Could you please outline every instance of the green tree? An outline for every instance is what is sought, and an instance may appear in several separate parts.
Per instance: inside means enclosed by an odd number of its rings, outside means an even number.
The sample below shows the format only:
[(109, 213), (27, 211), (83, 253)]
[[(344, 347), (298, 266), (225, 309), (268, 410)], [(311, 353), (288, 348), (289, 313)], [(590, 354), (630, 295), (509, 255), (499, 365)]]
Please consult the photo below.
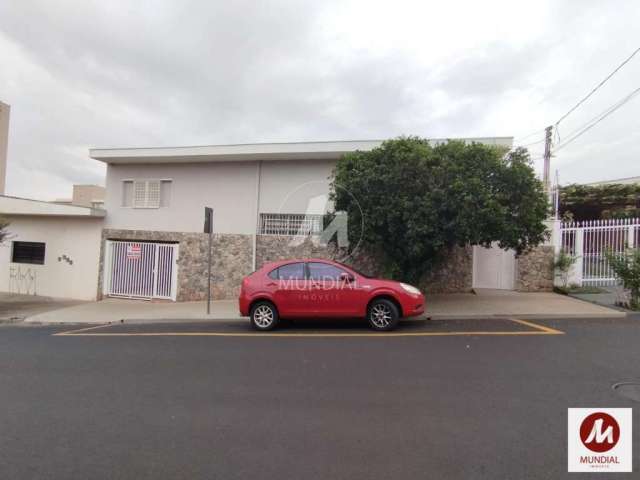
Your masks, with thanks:
[(608, 249), (605, 253), (606, 257), (609, 264), (616, 276), (621, 282), (623, 286), (629, 293), (629, 307), (633, 310), (640, 310), (640, 249), (628, 249), (622, 254), (617, 254)]
[(588, 185), (571, 184), (560, 189), (560, 199), (559, 203), (561, 216), (571, 215), (572, 219), (579, 221), (616, 218), (630, 218), (640, 216), (640, 184), (622, 184)]
[(361, 247), (382, 257), (385, 273), (390, 276), (416, 282), (424, 272), (436, 267), (453, 247), (469, 245), (489, 246), (495, 241), (503, 248), (513, 248), (520, 254), (542, 242), (547, 235), (543, 220), (547, 217), (548, 207), (541, 182), (535, 177), (527, 151), (521, 148), (507, 154), (506, 149), (476, 143), (468, 144), (455, 140), (432, 147), (426, 139), (415, 137), (402, 137), (386, 141), (378, 148), (365, 152), (348, 153), (338, 162), (333, 173), (332, 197), (337, 211), (343, 210), (349, 214), (349, 236), (352, 249), (362, 238)]

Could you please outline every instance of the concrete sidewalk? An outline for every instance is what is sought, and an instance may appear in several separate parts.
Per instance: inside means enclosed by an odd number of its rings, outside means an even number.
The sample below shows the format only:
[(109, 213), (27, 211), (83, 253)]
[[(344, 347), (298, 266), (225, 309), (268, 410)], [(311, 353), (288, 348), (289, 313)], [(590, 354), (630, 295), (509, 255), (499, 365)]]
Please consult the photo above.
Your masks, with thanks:
[(4, 292), (0, 292), (0, 324), (7, 323), (17, 323), (31, 316), (59, 309), (63, 309), (87, 302), (76, 300), (63, 299), (41, 296)]
[[(624, 317), (625, 313), (553, 293), (524, 293), (494, 290), (482, 290), (477, 293), (428, 295), (426, 316), (437, 318), (485, 317), (499, 315), (515, 315), (525, 317)], [(236, 300), (213, 301), (211, 314), (207, 316), (205, 302), (164, 303), (110, 298), (99, 302), (87, 303), (34, 315), (27, 318), (26, 322), (51, 324), (64, 323), (79, 323), (96, 324), (125, 321), (132, 322), (156, 322), (240, 319)]]

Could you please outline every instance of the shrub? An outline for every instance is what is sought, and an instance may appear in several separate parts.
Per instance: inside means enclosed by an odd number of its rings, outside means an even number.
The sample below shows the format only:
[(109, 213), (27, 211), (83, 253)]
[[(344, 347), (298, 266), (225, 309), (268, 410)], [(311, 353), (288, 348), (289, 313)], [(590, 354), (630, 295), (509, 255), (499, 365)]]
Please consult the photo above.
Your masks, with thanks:
[(612, 270), (623, 286), (629, 293), (629, 308), (633, 310), (640, 310), (640, 249), (627, 249), (623, 254), (617, 254), (609, 250), (606, 253), (606, 257)]
[(565, 250), (561, 249), (554, 263), (554, 267), (556, 271), (556, 276), (560, 277), (562, 281), (562, 285), (565, 290), (567, 288), (569, 272), (571, 268), (577, 261), (577, 257), (570, 254)]

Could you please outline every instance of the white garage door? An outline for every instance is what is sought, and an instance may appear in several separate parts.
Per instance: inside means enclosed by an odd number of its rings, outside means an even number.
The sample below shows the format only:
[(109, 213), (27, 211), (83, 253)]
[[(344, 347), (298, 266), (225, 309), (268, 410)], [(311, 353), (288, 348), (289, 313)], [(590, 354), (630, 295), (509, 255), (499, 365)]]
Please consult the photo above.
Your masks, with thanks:
[(481, 288), (513, 290), (515, 287), (515, 279), (516, 275), (515, 266), (515, 256), (513, 250), (504, 250), (499, 248), (496, 244), (490, 248), (486, 248), (479, 246), (474, 246), (473, 253), (473, 288)]
[(176, 300), (177, 259), (178, 245), (148, 242), (108, 241), (106, 242), (105, 275), (105, 295), (147, 299), (158, 298)]

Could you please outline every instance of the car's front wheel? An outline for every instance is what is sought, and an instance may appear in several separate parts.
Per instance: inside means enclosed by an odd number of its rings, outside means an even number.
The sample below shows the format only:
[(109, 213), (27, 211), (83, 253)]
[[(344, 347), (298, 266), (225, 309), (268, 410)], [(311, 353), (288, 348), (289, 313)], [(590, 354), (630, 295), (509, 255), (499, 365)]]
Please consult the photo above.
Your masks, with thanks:
[(253, 305), (250, 312), (250, 318), (252, 326), (257, 330), (264, 331), (272, 330), (277, 324), (279, 320), (279, 316), (276, 307), (270, 302), (264, 300)]
[(369, 306), (367, 316), (368, 321), (371, 328), (378, 331), (389, 331), (395, 329), (399, 321), (400, 316), (398, 308), (393, 302), (385, 298), (381, 298), (373, 301)]

